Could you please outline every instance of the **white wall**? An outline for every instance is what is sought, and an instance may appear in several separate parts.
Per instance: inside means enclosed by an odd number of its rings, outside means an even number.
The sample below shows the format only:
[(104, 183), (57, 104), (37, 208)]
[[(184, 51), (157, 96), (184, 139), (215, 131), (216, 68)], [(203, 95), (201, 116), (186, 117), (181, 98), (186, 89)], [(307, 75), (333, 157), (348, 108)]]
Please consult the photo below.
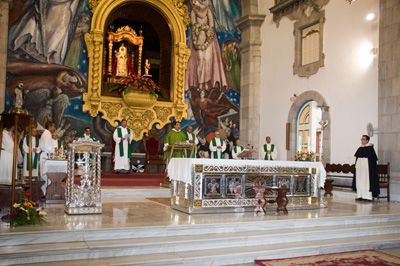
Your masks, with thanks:
[[(353, 163), (355, 150), (360, 144), (361, 135), (366, 133), (366, 126), (369, 121), (376, 127), (378, 123), (378, 57), (374, 58), (370, 65), (361, 65), (360, 60), (360, 51), (365, 43), (371, 43), (375, 48), (379, 45), (378, 18), (372, 21), (367, 21), (365, 17), (370, 12), (374, 12), (378, 16), (379, 8), (379, 1), (373, 0), (367, 0), (357, 1), (350, 5), (344, 0), (331, 0), (325, 8), (326, 20), (324, 30), (324, 42), (325, 66), (321, 68), (318, 73), (308, 78), (303, 78), (293, 75), (294, 49), (294, 22), (285, 17), (281, 19), (279, 28), (272, 21), (272, 15), (268, 10), (274, 5), (274, 0), (261, 0), (261, 11), (268, 13), (262, 28), (261, 76), (263, 109), (261, 114), (260, 135), (260, 140), (264, 141), (266, 135), (270, 135), (273, 141), (277, 146), (280, 160), (286, 160), (285, 139), (285, 126), (291, 104), (290, 97), (294, 94), (299, 95), (306, 90), (316, 90), (324, 97), (330, 107), (331, 145), (331, 163)], [(377, 137), (373, 137), (370, 142), (375, 143), (377, 151)]]

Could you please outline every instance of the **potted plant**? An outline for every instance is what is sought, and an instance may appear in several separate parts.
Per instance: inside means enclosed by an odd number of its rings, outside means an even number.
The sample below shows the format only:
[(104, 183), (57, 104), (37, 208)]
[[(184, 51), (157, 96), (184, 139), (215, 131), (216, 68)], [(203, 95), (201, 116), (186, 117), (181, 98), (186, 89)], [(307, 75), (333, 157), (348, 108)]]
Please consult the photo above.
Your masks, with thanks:
[(121, 95), (125, 103), (130, 106), (137, 107), (150, 107), (154, 105), (158, 98), (159, 88), (156, 84), (150, 77), (146, 76), (137, 76), (133, 75), (117, 79), (118, 84), (111, 89), (111, 91), (118, 91)]

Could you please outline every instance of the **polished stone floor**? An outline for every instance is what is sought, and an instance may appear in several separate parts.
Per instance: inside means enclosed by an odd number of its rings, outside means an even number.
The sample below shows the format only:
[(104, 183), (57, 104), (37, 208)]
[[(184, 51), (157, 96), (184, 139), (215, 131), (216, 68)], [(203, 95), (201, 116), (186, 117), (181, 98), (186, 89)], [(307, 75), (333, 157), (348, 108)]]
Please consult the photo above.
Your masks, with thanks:
[[(122, 190), (115, 189), (107, 196), (103, 197), (103, 213), (99, 215), (65, 215), (63, 205), (54, 205), (47, 204), (46, 208), (47, 216), (47, 221), (44, 225), (30, 226), (23, 226), (15, 228), (10, 228), (7, 223), (0, 223), (0, 233), (9, 232), (43, 231), (64, 230), (69, 231), (78, 230), (82, 230), (150, 226), (166, 226), (200, 224), (212, 224), (270, 220), (303, 219), (317, 219), (321, 217), (332, 217), (359, 216), (379, 214), (400, 214), (400, 203), (387, 203), (386, 201), (376, 202), (357, 202), (350, 200), (327, 199), (326, 202), (327, 207), (317, 210), (304, 210), (290, 211), (288, 215), (276, 215), (273, 211), (268, 212), (266, 216), (256, 216), (252, 213), (197, 214), (191, 215), (172, 210), (166, 204), (168, 201), (166, 196), (160, 198), (160, 195), (168, 195), (168, 190), (159, 189), (135, 190), (124, 190), (124, 193), (129, 193), (120, 198), (115, 195), (121, 194)], [(156, 198), (158, 201), (151, 200), (148, 198)]]

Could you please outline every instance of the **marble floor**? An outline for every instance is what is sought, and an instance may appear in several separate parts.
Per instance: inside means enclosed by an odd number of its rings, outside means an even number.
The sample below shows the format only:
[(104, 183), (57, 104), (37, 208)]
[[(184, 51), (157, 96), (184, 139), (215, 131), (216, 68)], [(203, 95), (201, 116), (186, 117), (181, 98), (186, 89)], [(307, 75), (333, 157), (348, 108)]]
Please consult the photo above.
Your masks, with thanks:
[[(65, 215), (63, 205), (55, 205), (49, 204), (45, 207), (47, 214), (47, 221), (44, 225), (28, 226), (23, 226), (15, 228), (10, 228), (8, 224), (3, 222), (0, 223), (0, 233), (11, 232), (18, 232), (63, 230), (67, 231), (82, 230), (155, 226), (191, 225), (200, 224), (212, 224), (257, 221), (263, 221), (295, 219), (316, 219), (324, 217), (334, 217), (359, 216), (381, 214), (400, 214), (400, 203), (388, 203), (385, 201), (369, 203), (367, 202), (357, 202), (350, 200), (327, 199), (327, 207), (316, 210), (304, 210), (290, 211), (288, 215), (276, 215), (273, 211), (268, 212), (266, 216), (256, 216), (252, 213), (239, 213), (203, 214), (196, 214), (190, 215), (170, 209), (167, 205), (167, 201), (168, 190), (157, 188), (147, 188), (144, 190), (123, 190), (113, 189), (112, 193), (108, 193), (108, 196), (103, 196), (103, 213), (99, 215)], [(148, 199), (155, 197), (156, 201)], [(121, 196), (121, 193), (128, 193)], [(120, 193), (120, 197), (116, 196)]]

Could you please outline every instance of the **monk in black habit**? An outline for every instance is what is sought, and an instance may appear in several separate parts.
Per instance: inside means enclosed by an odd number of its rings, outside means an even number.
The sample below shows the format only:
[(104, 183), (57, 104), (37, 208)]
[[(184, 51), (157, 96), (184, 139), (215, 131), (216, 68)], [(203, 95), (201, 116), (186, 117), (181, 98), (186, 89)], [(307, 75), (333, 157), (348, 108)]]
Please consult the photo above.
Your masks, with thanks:
[(377, 161), (378, 159), (374, 149), (373, 144), (369, 143), (370, 139), (368, 135), (363, 135), (361, 141), (361, 147), (359, 147), (355, 154), (356, 160), (355, 172), (353, 182), (353, 190), (357, 191), (357, 196), (356, 200), (361, 200), (372, 201), (374, 197), (378, 197), (380, 193), (379, 182), (379, 178), (377, 172)]

